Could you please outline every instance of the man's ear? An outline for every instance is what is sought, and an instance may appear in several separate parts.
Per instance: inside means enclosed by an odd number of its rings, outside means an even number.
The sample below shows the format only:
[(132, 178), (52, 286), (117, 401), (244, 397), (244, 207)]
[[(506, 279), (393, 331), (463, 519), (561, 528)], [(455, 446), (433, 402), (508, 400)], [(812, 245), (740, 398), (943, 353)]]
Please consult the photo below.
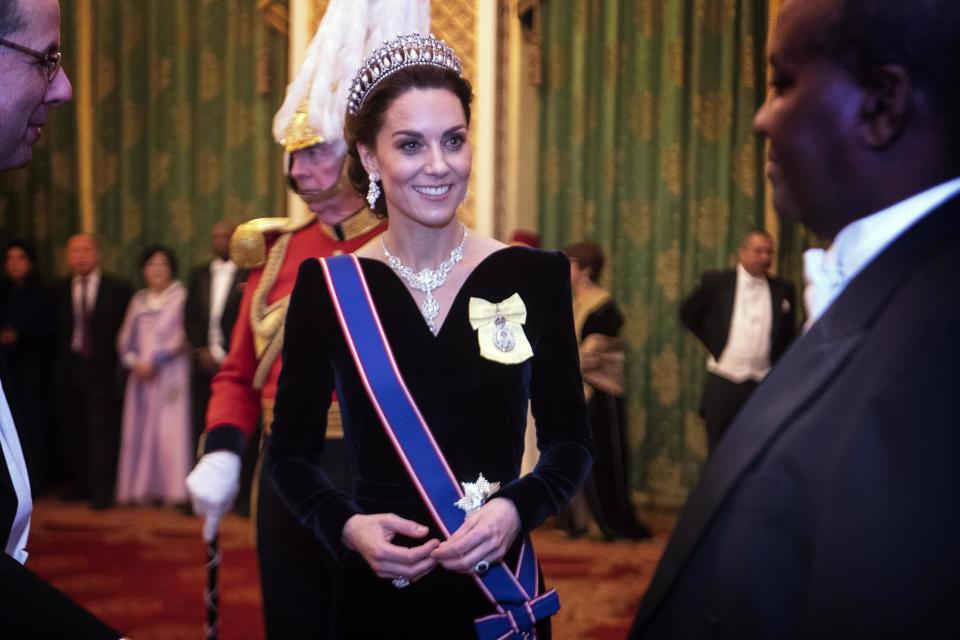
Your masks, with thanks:
[(876, 67), (870, 74), (865, 83), (864, 92), (864, 100), (861, 106), (861, 128), (866, 144), (879, 149), (895, 140), (905, 127), (913, 110), (913, 85), (907, 70), (901, 65), (890, 64)]
[(357, 149), (359, 157), (364, 168), (368, 174), (374, 171), (379, 171), (379, 166), (375, 155), (372, 148), (358, 142), (357, 145)]

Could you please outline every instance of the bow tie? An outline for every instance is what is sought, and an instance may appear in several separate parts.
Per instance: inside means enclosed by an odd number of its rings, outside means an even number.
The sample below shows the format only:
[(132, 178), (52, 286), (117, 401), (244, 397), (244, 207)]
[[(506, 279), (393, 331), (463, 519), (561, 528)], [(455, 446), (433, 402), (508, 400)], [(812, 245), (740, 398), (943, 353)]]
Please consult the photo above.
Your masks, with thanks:
[(836, 296), (845, 280), (844, 270), (834, 254), (829, 254), (822, 249), (814, 248), (803, 252), (805, 282), (804, 301), (807, 313), (806, 328), (819, 318)]

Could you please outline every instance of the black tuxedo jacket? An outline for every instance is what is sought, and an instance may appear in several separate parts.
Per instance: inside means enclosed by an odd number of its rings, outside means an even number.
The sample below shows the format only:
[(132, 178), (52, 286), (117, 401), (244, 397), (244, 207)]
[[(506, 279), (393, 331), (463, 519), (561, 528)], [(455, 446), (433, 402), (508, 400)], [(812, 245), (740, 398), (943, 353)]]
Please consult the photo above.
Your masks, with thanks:
[(819, 320), (789, 350), (749, 400), (706, 465), (700, 483), (692, 493), (637, 616), (630, 638), (955, 638), (960, 630), (960, 542), (960, 339), (960, 200), (958, 196), (907, 230), (855, 277)]
[[(28, 569), (3, 551), (12, 528), (17, 506), (17, 499), (5, 458), (0, 452), (0, 636), (12, 638), (45, 638), (49, 637), (94, 639), (105, 638), (116, 639), (121, 635), (107, 626), (75, 603), (62, 593), (39, 578)], [(10, 389), (10, 380), (0, 355), (0, 381), (5, 391)], [(19, 424), (16, 408), (11, 397), (7, 394), (6, 398), (13, 414), (15, 425)], [(29, 452), (24, 449), (24, 456), (29, 467), (30, 461)]]
[[(680, 306), (680, 318), (684, 325), (703, 343), (714, 358), (719, 360), (728, 340), (732, 320), (737, 280), (737, 270), (731, 269), (720, 271), (708, 271), (703, 274), (701, 282), (695, 290), (689, 294)], [(770, 341), (770, 360), (772, 365), (782, 355), (795, 336), (795, 288), (789, 281), (774, 277), (768, 277), (772, 304), (772, 319)]]
[[(95, 303), (90, 322), (94, 353), (90, 365), (93, 379), (99, 383), (116, 383), (118, 359), (116, 348), (117, 335), (123, 322), (127, 307), (133, 292), (130, 284), (125, 280), (102, 271)], [(54, 285), (53, 293), (57, 324), (56, 339), (56, 382), (63, 387), (69, 383), (68, 377), (71, 354), (71, 345), (74, 327), (74, 316), (71, 289), (71, 276), (57, 281)]]
[[(188, 285), (188, 295), (185, 306), (184, 320), (188, 340), (193, 348), (206, 347), (208, 342), (211, 285), (210, 262), (196, 267), (191, 272)], [(243, 291), (243, 285), (249, 272), (238, 268), (235, 272), (221, 317), (221, 326), (225, 342), (225, 351), (229, 351), (229, 341), (237, 316)]]

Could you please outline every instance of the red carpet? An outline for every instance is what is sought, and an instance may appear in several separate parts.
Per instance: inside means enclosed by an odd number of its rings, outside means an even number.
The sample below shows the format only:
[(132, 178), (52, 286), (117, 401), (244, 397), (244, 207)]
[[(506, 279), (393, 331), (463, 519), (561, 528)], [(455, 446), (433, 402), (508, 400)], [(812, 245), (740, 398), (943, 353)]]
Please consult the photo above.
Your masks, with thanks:
[[(202, 597), (205, 580), (205, 548), (200, 538), (200, 520), (169, 509), (123, 508), (94, 513), (84, 506), (43, 500), (36, 505), (30, 539), (28, 566), (112, 625), (137, 640), (201, 639), (205, 615)], [(657, 534), (651, 543), (607, 543), (570, 539), (551, 531), (537, 531), (534, 538), (548, 585), (558, 589), (563, 607), (554, 620), (554, 636), (559, 640), (608, 640), (624, 638), (641, 594), (646, 589), (674, 519), (671, 514), (644, 514)], [(259, 640), (263, 635), (255, 554), (249, 521), (236, 516), (226, 519), (221, 532), (221, 639), (226, 640)]]

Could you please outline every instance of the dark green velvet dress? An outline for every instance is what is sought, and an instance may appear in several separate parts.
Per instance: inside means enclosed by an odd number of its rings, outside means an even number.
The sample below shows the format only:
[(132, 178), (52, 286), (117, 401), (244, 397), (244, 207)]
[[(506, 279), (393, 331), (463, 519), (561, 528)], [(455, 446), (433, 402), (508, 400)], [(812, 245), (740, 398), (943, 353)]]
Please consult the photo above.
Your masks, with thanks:
[[(513, 247), (498, 250), (475, 267), (457, 295), (436, 337), (430, 332), (414, 299), (390, 267), (376, 260), (359, 260), (375, 305), (402, 375), (458, 481), (473, 481), (480, 475), (503, 484), (498, 496), (511, 499), (519, 510), (523, 536), (565, 505), (591, 469), (592, 445), (584, 402), (572, 316), (569, 264), (563, 254)], [(440, 567), (402, 591), (374, 574), (361, 557), (343, 546), (340, 535), (346, 520), (356, 513), (393, 513), (429, 526), (432, 538), (440, 535), (401, 464), (367, 396), (335, 314), (319, 261), (309, 260), (302, 264), (286, 319), (283, 367), (279, 382), (268, 467), (279, 493), (305, 526), (312, 530), (342, 562), (342, 578), (337, 590), (338, 625), (332, 637), (473, 637), (473, 619), (495, 612), (471, 577), (449, 572)], [(518, 293), (527, 311), (523, 329), (534, 355), (520, 364), (504, 364), (481, 357), (477, 334), (468, 319), (469, 298), (476, 297), (496, 304)], [(342, 414), (347, 455), (353, 479), (353, 496), (333, 487), (316, 461), (323, 448), (326, 417), (332, 390), (336, 390)], [(518, 479), (528, 402), (536, 419), (540, 462), (532, 473)], [(507, 558), (512, 563), (519, 551), (519, 538)], [(540, 638), (549, 637), (549, 625), (539, 625)]]

